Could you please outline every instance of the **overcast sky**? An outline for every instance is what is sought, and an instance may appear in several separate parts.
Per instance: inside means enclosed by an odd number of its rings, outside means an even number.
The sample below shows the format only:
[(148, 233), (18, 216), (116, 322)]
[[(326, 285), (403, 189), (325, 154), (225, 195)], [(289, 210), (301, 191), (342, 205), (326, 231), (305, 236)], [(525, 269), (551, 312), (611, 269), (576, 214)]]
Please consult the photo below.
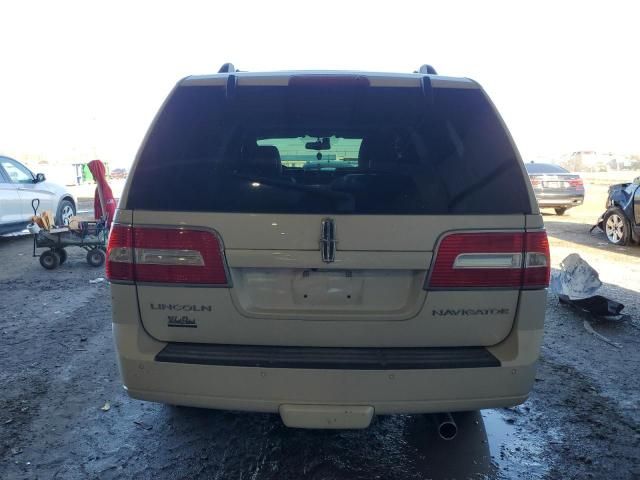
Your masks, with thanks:
[(589, 149), (619, 152), (640, 152), (640, 32), (636, 2), (465, 2), (343, 1), (287, 2), (271, 1), (169, 2), (66, 1), (34, 2), (23, 0), (2, 2), (0, 9), (0, 154), (41, 154), (53, 160), (96, 155), (115, 165), (129, 165), (156, 110), (176, 81), (186, 75), (216, 72), (221, 64), (230, 60), (240, 69), (253, 71), (279, 69), (349, 69), (408, 72), (427, 62), (443, 74), (473, 77), (485, 87), (505, 119), (525, 159)]

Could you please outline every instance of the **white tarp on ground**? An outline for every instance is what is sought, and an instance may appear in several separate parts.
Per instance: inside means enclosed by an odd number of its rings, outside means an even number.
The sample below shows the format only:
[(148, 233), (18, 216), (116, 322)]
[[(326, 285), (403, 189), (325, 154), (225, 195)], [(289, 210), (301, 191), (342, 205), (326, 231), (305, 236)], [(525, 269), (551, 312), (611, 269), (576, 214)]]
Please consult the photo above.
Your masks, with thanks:
[(550, 288), (552, 292), (561, 295), (566, 295), (573, 300), (587, 298), (593, 296), (602, 284), (599, 278), (598, 272), (577, 254), (574, 253), (567, 256), (560, 264), (560, 270), (552, 273)]

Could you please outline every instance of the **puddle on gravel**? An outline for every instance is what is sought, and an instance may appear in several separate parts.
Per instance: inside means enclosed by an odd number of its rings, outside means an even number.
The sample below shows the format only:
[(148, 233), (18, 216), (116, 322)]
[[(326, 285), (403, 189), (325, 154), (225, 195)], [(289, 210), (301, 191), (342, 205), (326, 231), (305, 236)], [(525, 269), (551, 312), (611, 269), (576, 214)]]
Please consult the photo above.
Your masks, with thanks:
[[(545, 474), (550, 467), (544, 460), (544, 439), (540, 436), (525, 429), (521, 424), (525, 423), (525, 414), (520, 414), (518, 409), (512, 411), (490, 410), (483, 410), (481, 414), (485, 429), (492, 463), (499, 469), (499, 477), (536, 478)], [(552, 434), (552, 438), (560, 435), (553, 432), (546, 432)]]
[(422, 419), (415, 417), (408, 439), (416, 448), (416, 469), (428, 478), (460, 478), (487, 479), (538, 478), (544, 476), (550, 467), (544, 461), (544, 442), (542, 438), (530, 432), (518, 423), (525, 421), (520, 413), (500, 410), (484, 410), (480, 412), (468, 412), (452, 414), (458, 426), (458, 436), (449, 442), (439, 438), (433, 420), (427, 415)]
[(415, 469), (427, 478), (495, 478), (498, 471), (497, 467), (492, 461), (490, 447), (482, 418), (479, 412), (466, 412), (453, 415), (458, 427), (458, 435), (452, 440), (446, 441), (439, 438), (434, 420), (431, 416), (414, 416), (408, 439), (416, 449), (416, 456)]

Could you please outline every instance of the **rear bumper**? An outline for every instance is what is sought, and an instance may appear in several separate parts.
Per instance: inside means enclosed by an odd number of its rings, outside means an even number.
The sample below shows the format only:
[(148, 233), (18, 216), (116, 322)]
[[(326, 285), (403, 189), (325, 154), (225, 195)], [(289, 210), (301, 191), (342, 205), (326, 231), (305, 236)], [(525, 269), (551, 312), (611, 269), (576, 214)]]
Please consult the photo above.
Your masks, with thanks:
[(265, 412), (279, 412), (281, 406), (300, 405), (371, 406), (376, 414), (420, 413), (473, 410), (517, 405), (523, 402), (530, 392), (535, 374), (534, 365), (511, 368), (498, 367), (481, 369), (386, 371), (359, 371), (343, 370), (325, 371), (286, 369), (263, 370), (245, 367), (224, 367), (147, 363), (124, 363), (121, 368), (129, 373), (124, 379), (128, 394), (137, 399), (171, 404), (220, 409)]
[(383, 348), (311, 347), (237, 345), (225, 345), (186, 343), (169, 343), (154, 357), (157, 362), (200, 365), (246, 367), (267, 369), (282, 368), (309, 370), (368, 370), (381, 371), (473, 368), (492, 367), (499, 367), (500, 363), (486, 348), (480, 347)]
[(547, 207), (568, 208), (581, 205), (584, 201), (584, 193), (555, 194), (545, 193), (538, 193), (535, 194), (539, 207)]
[(379, 414), (429, 412), (476, 409), (521, 403), (529, 391), (534, 373), (533, 365), (521, 369), (502, 368), (499, 361), (484, 348), (395, 348), (377, 349), (265, 347), (222, 345), (170, 344), (156, 355), (154, 364), (145, 366), (145, 378), (149, 379), (149, 369), (164, 379), (171, 392), (152, 391), (159, 383), (154, 379), (143, 385), (135, 378), (136, 391), (129, 386), (129, 395), (139, 399), (223, 409), (282, 412), (296, 406), (300, 416), (307, 408), (310, 415), (325, 406), (363, 407)]
[[(251, 363), (235, 362), (206, 361), (191, 352), (191, 360), (166, 354), (167, 343), (157, 341), (146, 333), (137, 318), (131, 318), (129, 309), (118, 308), (115, 303), (113, 329), (120, 370), (125, 388), (133, 398), (163, 403), (221, 409), (281, 413), (284, 421), (296, 426), (318, 427), (318, 418), (328, 414), (335, 420), (335, 407), (356, 413), (345, 416), (333, 426), (345, 428), (362, 426), (370, 406), (374, 414), (418, 413), (473, 410), (518, 405), (526, 399), (534, 383), (536, 364), (541, 343), (546, 291), (528, 291), (521, 293), (516, 320), (510, 334), (499, 344), (482, 350), (489, 353), (490, 362), (482, 366), (475, 360), (470, 364), (460, 357), (455, 361), (438, 359), (419, 357), (416, 364), (396, 363), (384, 360), (377, 366), (369, 357), (349, 360), (352, 364), (328, 365), (299, 363), (306, 368), (295, 367), (280, 358), (278, 363), (265, 362), (259, 354)], [(370, 362), (367, 369), (357, 362)]]
[(520, 332), (518, 341), (525, 345), (530, 354), (499, 362), (501, 366), (469, 368), (447, 368), (359, 370), (327, 368), (278, 368), (165, 362), (157, 361), (155, 353), (142, 351), (137, 342), (144, 331), (133, 325), (114, 325), (119, 365), (125, 387), (130, 396), (138, 399), (173, 404), (222, 409), (268, 412), (278, 412), (282, 405), (338, 405), (371, 406), (376, 414), (419, 413), (472, 410), (518, 405), (526, 399), (534, 383), (536, 359), (542, 332)]

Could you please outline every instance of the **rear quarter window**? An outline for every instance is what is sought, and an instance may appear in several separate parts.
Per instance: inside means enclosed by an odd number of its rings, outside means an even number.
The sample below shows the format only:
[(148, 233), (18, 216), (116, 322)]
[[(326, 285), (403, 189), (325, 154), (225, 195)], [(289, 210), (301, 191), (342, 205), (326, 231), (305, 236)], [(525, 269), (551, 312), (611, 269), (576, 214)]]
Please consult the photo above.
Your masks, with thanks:
[(141, 151), (133, 176), (127, 203), (128, 209), (263, 213), (391, 214), (488, 214), (531, 213), (531, 207), (524, 178), (517, 156), (501, 123), (483, 92), (476, 89), (434, 89), (433, 102), (427, 102), (419, 89), (331, 85), (327, 87), (240, 87), (232, 99), (227, 99), (223, 88), (215, 86), (182, 86), (175, 89), (161, 112)]

